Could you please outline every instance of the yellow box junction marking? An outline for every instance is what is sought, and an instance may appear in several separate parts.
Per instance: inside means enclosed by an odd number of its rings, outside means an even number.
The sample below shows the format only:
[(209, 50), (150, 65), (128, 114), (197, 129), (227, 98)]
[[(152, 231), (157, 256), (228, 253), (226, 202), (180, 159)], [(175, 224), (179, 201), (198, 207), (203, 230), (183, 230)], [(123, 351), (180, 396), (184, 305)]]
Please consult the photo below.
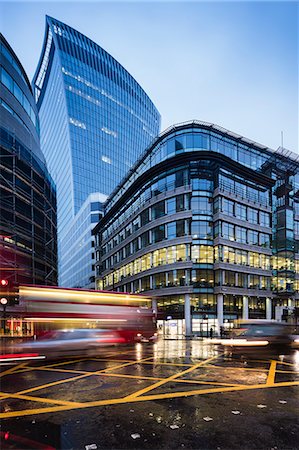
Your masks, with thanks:
[[(112, 370), (136, 364), (169, 365), (178, 366), (178, 364), (173, 363), (160, 363), (155, 361), (149, 362), (153, 357), (146, 358), (138, 360), (118, 360), (124, 363), (93, 372), (89, 372), (70, 369), (58, 369), (57, 366), (65, 365), (84, 360), (90, 360), (90, 358), (86, 358), (78, 360), (52, 364), (47, 366), (35, 367), (21, 367), (21, 365), (14, 368), (17, 373), (29, 370), (49, 370), (76, 373), (80, 373), (80, 375), (65, 380), (61, 380), (32, 388), (14, 394), (6, 393), (0, 393), (0, 399), (5, 399), (10, 397), (39, 402), (56, 404), (49, 407), (8, 412), (0, 414), (0, 418), (16, 417), (26, 415), (49, 413), (109, 405), (176, 398), (217, 393), (259, 389), (275, 388), (293, 386), (299, 386), (299, 381), (275, 382), (276, 365), (282, 363), (279, 361), (271, 360), (269, 370), (265, 369), (268, 374), (266, 384), (244, 385), (239, 385), (213, 382), (211, 381), (187, 380), (178, 378), (197, 369), (206, 365), (209, 367), (227, 369), (227, 367), (215, 366), (208, 363), (222, 355), (218, 355), (193, 365), (187, 364), (179, 364), (189, 368), (167, 378), (149, 377), (112, 373)], [(38, 397), (31, 397), (24, 394), (59, 384), (74, 381), (80, 378), (87, 377), (93, 375), (110, 376), (127, 378), (148, 379), (157, 381), (157, 382), (128, 396), (121, 398), (115, 398), (90, 402), (70, 402)], [(202, 389), (180, 392), (163, 393), (154, 395), (142, 395), (171, 381), (178, 383), (193, 383), (220, 386), (206, 389)], [(255, 370), (260, 371), (259, 369), (249, 368), (241, 368), (229, 367), (229, 369)], [(4, 374), (13, 374), (15, 370), (9, 370)], [(276, 371), (280, 372), (297, 373), (292, 371)], [(288, 363), (283, 364), (294, 367), (294, 364)]]
[(267, 379), (266, 384), (269, 385), (273, 385), (275, 381), (275, 374), (277, 362), (275, 360), (271, 360), (270, 368), (269, 370)]

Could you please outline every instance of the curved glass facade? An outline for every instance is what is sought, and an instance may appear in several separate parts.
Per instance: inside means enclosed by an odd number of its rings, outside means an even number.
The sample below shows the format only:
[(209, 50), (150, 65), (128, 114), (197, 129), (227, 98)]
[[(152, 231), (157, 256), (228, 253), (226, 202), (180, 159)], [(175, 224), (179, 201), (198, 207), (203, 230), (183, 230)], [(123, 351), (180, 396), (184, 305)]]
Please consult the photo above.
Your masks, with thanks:
[[(132, 76), (110, 55), (99, 46), (77, 31), (53, 18), (47, 17), (44, 46), (38, 67), (33, 81), (41, 123), (41, 146), (57, 187), (60, 285), (88, 287), (94, 272), (91, 250), (91, 229), (94, 224), (91, 220), (90, 210), (88, 233), (74, 242), (69, 230), (75, 225), (90, 194), (98, 193), (100, 202), (104, 201), (133, 165), (144, 150), (159, 132), (160, 116), (152, 102)], [(89, 245), (89, 252), (83, 252), (84, 245)], [(81, 260), (81, 270), (74, 269)], [(97, 212), (99, 219), (100, 207)]]
[(0, 112), (1, 176), (0, 183), (1, 231), (1, 275), (20, 283), (32, 283), (42, 285), (57, 285), (57, 277), (56, 191), (54, 184), (48, 172), (43, 154), (40, 149), (39, 138), (39, 126), (37, 110), (29, 81), (18, 59), (4, 37), (1, 35), (0, 49), (1, 59), (0, 76), (1, 80), (0, 89)]
[(275, 152), (212, 124), (194, 121), (172, 127), (160, 135), (105, 204), (105, 215), (96, 228), (96, 283), (98, 288), (134, 292), (144, 292), (157, 298), (159, 316), (164, 323), (164, 333), (169, 332), (168, 320), (175, 320), (174, 329), (179, 333), (206, 334), (211, 326), (219, 333), (221, 326), (230, 326), (231, 321), (237, 318), (274, 318), (279, 314), (280, 308), (294, 307), (298, 298), (299, 276), (295, 266), (299, 264), (298, 206), (299, 172), (298, 157), (282, 149)]

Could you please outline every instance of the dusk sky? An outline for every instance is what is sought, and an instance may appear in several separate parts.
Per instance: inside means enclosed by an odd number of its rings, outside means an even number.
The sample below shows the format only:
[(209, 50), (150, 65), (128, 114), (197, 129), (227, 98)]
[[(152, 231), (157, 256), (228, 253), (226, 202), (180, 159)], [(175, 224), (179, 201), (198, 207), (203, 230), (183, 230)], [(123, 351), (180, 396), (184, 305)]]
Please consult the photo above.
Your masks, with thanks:
[(286, 148), (298, 153), (298, 2), (292, 2), (160, 2), (156, 1), (150, 2), (73, 2), (11, 2), (0, 2), (1, 30), (21, 61), (30, 79), (32, 79), (40, 56), (44, 35), (46, 14), (58, 19), (73, 27), (93, 40), (119, 61), (135, 78), (153, 101), (162, 115), (162, 130), (176, 123), (196, 119), (214, 123), (275, 149), (281, 144), (281, 131), (283, 131), (283, 143)]

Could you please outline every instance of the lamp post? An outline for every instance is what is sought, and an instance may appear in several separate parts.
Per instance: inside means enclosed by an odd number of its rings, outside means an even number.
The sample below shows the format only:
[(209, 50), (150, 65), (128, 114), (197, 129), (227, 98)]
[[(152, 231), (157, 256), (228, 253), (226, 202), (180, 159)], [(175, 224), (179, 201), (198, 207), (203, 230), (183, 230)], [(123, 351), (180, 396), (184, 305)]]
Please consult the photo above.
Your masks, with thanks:
[(7, 298), (3, 297), (0, 300), (0, 302), (2, 306), (2, 313), (1, 324), (1, 328), (3, 328), (3, 334), (5, 334), (5, 325), (6, 311), (6, 307), (8, 302)]

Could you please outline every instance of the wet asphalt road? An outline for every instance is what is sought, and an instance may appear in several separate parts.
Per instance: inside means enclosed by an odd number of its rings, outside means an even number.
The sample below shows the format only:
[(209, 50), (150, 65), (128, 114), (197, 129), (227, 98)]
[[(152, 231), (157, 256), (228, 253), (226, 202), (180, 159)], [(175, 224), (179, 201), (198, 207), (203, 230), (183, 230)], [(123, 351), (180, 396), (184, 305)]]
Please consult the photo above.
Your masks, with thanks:
[(2, 433), (10, 432), (9, 439), (2, 442), (3, 448), (14, 449), (36, 448), (28, 439), (58, 449), (190, 449), (298, 449), (299, 437), (299, 351), (286, 356), (261, 354), (244, 358), (227, 356), (217, 347), (206, 341), (161, 341), (154, 345), (141, 345), (103, 349), (100, 355), (88, 358), (76, 357), (58, 361), (42, 361), (2, 367), (0, 400), (1, 404)]

